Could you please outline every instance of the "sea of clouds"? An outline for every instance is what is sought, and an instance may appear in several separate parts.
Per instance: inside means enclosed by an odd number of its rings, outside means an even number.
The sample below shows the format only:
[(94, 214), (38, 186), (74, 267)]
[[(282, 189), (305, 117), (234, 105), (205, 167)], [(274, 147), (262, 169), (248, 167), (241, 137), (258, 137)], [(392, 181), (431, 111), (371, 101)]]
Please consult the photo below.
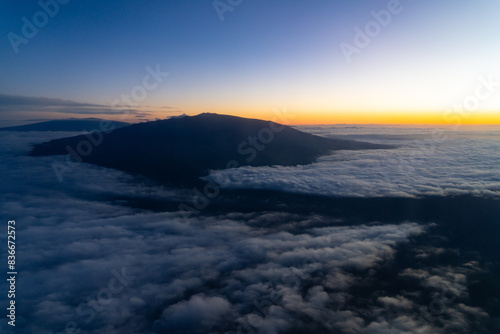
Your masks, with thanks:
[(415, 128), (401, 127), (376, 127), (372, 126), (360, 127), (320, 126), (322, 127), (299, 127), (299, 129), (327, 137), (359, 140), (394, 145), (396, 149), (382, 150), (338, 151), (320, 158), (316, 164), (292, 167), (241, 167), (237, 169), (214, 171), (204, 179), (217, 183), (226, 188), (269, 189), (300, 193), (347, 197), (378, 197), (382, 196), (409, 197), (428, 195), (459, 195), (468, 194), (492, 196), (500, 196), (500, 129), (490, 128), (482, 129), (465, 127), (453, 130), (449, 128), (437, 129), (426, 127)]
[[(105, 200), (110, 195), (182, 200), (190, 194), (180, 190), (149, 184), (143, 180), (118, 171), (82, 164), (66, 175), (60, 183), (50, 165), (55, 161), (63, 161), (64, 157), (27, 157), (31, 144), (69, 135), (58, 133), (0, 133), (1, 221), (16, 219), (18, 275), (16, 304), (18, 308), (17, 326), (12, 330), (5, 319), (0, 324), (1, 332), (24, 333), (363, 333), (479, 333), (491, 316), (480, 308), (468, 303), (468, 280), (471, 275), (486, 270), (479, 262), (468, 256), (454, 265), (435, 262), (437, 256), (455, 254), (456, 250), (440, 238), (434, 243), (419, 244), (418, 240), (433, 232), (435, 224), (407, 221), (392, 225), (373, 222), (347, 227), (341, 220), (319, 215), (298, 215), (285, 212), (231, 212), (187, 218), (179, 212), (154, 212), (131, 208), (119, 202)], [(397, 174), (399, 159), (409, 155), (416, 146), (410, 141), (389, 141), (404, 145), (397, 150), (338, 152), (311, 166), (288, 168), (244, 168), (211, 174), (218, 181), (230, 180), (229, 186), (265, 187), (331, 195), (374, 196), (473, 191), (496, 194), (500, 180), (493, 164), (498, 161), (498, 140), (484, 141), (459, 137), (436, 148), (436, 154), (414, 166), (416, 173), (404, 176)], [(402, 246), (407, 247), (414, 261), (393, 267)], [(0, 244), (1, 259), (6, 259), (6, 235), (2, 233)], [(383, 283), (384, 272), (390, 272), (398, 287)], [(0, 309), (6, 310), (7, 298), (1, 295)], [(0, 291), (8, 291), (4, 280), (0, 285)], [(391, 186), (387, 175), (398, 181)]]

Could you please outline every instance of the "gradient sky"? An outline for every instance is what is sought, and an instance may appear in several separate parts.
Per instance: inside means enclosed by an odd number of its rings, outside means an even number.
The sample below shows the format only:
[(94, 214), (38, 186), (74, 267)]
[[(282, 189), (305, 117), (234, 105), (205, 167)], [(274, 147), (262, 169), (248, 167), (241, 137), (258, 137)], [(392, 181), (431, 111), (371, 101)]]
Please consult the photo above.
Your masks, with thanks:
[[(116, 110), (110, 112), (108, 106), (141, 83), (147, 74), (146, 67), (159, 68), (171, 74), (136, 107), (127, 121), (159, 118), (186, 113), (214, 112), (260, 118), (273, 118), (273, 109), (286, 109), (294, 124), (335, 123), (446, 123), (500, 124), (500, 85), (475, 105), (473, 97), (483, 78), (500, 82), (500, 2), (482, 0), (470, 1), (400, 0), (400, 13), (392, 15), (391, 21), (348, 63), (340, 47), (342, 42), (354, 44), (355, 26), (363, 29), (373, 18), (370, 11), (386, 10), (391, 1), (273, 0), (244, 0), (220, 19), (212, 1), (121, 1), (71, 0), (59, 9), (27, 44), (20, 44), (16, 53), (9, 40), (9, 32), (22, 36), (23, 16), (33, 23), (33, 16), (42, 9), (37, 1), (3, 2), (0, 9), (0, 121), (96, 116), (117, 119)], [(468, 102), (471, 110), (453, 111), (456, 106)]]

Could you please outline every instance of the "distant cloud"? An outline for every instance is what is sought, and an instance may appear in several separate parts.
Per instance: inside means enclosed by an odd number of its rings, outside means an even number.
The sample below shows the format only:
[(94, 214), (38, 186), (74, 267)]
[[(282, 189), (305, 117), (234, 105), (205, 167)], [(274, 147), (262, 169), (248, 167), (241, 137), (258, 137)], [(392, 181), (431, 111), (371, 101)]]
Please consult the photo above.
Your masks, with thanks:
[(88, 115), (97, 114), (118, 115), (123, 114), (126, 109), (129, 114), (146, 116), (150, 113), (133, 107), (123, 106), (119, 106), (113, 109), (111, 105), (94, 104), (90, 103), (82, 103), (73, 101), (54, 98), (24, 96), (0, 94), (0, 113), (6, 114), (9, 113), (13, 114), (21, 112), (30, 112), (37, 113), (52, 112), (68, 114), (77, 114)]
[[(273, 189), (299, 193), (355, 197), (379, 197), (383, 196), (404, 197), (414, 197), (424, 195), (451, 195), (469, 194), (500, 197), (500, 171), (496, 165), (500, 156), (500, 131), (487, 134), (472, 133), (470, 140), (465, 133), (436, 145), (425, 144), (423, 151), (420, 141), (403, 139), (381, 141), (377, 135), (375, 142), (399, 144), (400, 148), (392, 150), (340, 151), (321, 158), (316, 164), (293, 167), (242, 167), (237, 169), (214, 171), (206, 179), (230, 188)], [(323, 134), (332, 133), (332, 128), (328, 131), (322, 129)], [(429, 138), (432, 130), (426, 130)], [(391, 129), (382, 129), (390, 134)], [(393, 133), (401, 131), (396, 129)]]
[(12, 95), (0, 94), (0, 107), (27, 106), (58, 106), (69, 107), (73, 106), (80, 107), (103, 107), (103, 105), (81, 103), (68, 100), (56, 99), (57, 98), (36, 97), (22, 96)]

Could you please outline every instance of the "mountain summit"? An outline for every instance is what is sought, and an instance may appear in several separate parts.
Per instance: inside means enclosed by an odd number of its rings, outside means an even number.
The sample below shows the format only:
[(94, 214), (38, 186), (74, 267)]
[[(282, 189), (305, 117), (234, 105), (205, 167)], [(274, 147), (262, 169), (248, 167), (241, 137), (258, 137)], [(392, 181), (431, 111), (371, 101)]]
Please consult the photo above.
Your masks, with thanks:
[(269, 121), (207, 113), (203, 114), (137, 124), (117, 129), (106, 134), (94, 134), (94, 139), (90, 140), (88, 135), (84, 135), (54, 140), (34, 146), (31, 156), (63, 155), (72, 154), (75, 160), (143, 175), (158, 181), (177, 184), (185, 184), (207, 174), (210, 170), (232, 168), (240, 166), (267, 166), (276, 165), (289, 166), (313, 163), (319, 156), (327, 154), (332, 150), (352, 150), (390, 148), (385, 146), (348, 140), (326, 138), (302, 132), (291, 127)]

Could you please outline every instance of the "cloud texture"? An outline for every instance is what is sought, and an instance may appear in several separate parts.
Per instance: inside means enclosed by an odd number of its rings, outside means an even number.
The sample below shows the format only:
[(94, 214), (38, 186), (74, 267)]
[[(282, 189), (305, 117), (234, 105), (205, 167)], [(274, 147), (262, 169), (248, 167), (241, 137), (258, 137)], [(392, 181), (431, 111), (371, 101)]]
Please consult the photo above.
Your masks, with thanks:
[[(386, 150), (342, 151), (320, 158), (318, 162), (311, 165), (292, 167), (243, 167), (236, 169), (212, 172), (206, 179), (228, 188), (274, 189), (299, 193), (346, 197), (373, 197), (386, 196), (409, 197), (425, 195), (449, 195), (470, 194), (500, 197), (500, 171), (497, 167), (500, 159), (500, 131), (476, 132), (459, 132), (421, 128), (415, 129), (383, 128), (357, 128), (317, 127), (304, 129), (316, 134), (363, 140), (386, 144), (398, 145), (398, 149)], [(404, 133), (412, 130), (413, 134)]]
[[(104, 200), (108, 194), (169, 199), (186, 196), (182, 191), (153, 185), (123, 173), (93, 166), (80, 165), (59, 184), (49, 164), (64, 157), (39, 158), (24, 156), (30, 145), (61, 134), (34, 133), (26, 134), (0, 133), (1, 208), (1, 220), (15, 219), (18, 227), (18, 326), (15, 333), (114, 333), (444, 333), (470, 333), (495, 319), (480, 307), (469, 304), (469, 277), (486, 270), (481, 262), (463, 259), (453, 263), (436, 261), (436, 256), (455, 256), (455, 249), (440, 239), (435, 244), (421, 241), (435, 228), (434, 224), (405, 221), (389, 224), (368, 221), (361, 225), (347, 226), (340, 220), (316, 214), (300, 215), (283, 212), (262, 212), (242, 213), (229, 210), (220, 214), (186, 218), (179, 212), (153, 212), (131, 208), (118, 202)], [(361, 152), (349, 162), (362, 168), (372, 153)], [(419, 260), (408, 263), (402, 254)], [(2, 322), (2, 332), (11, 330)], [(2, 256), (6, 256), (2, 238)]]

